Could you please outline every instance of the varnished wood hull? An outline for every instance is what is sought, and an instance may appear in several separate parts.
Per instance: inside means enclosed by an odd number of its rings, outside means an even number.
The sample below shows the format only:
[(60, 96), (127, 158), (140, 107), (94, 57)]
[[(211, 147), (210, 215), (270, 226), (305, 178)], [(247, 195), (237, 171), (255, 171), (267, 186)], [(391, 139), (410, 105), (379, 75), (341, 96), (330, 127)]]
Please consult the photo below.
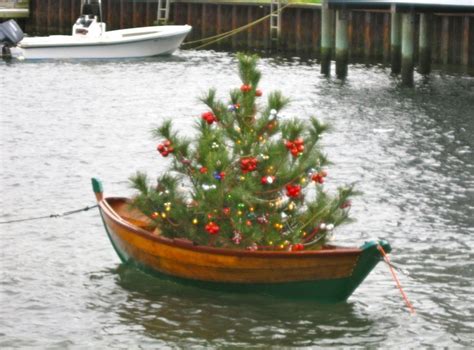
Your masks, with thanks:
[(330, 247), (324, 250), (291, 252), (283, 251), (254, 251), (225, 249), (197, 246), (185, 240), (172, 240), (156, 234), (146, 228), (147, 224), (146, 219), (130, 210), (126, 198), (106, 198), (99, 201), (100, 212), (108, 235), (118, 255), (123, 262), (136, 264), (139, 268), (203, 287), (225, 289), (232, 291), (241, 291), (262, 292), (281, 296), (316, 300), (322, 302), (336, 302), (346, 300), (380, 260), (380, 254), (377, 247), (380, 243), (387, 252), (391, 247), (385, 242), (369, 242), (360, 248), (352, 248)]

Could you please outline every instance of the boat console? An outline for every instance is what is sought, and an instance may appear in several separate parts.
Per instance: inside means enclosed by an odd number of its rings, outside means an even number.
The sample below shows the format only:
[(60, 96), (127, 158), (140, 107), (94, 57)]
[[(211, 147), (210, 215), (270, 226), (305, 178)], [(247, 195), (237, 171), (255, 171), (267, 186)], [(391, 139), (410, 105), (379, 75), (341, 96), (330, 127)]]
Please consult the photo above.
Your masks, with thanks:
[(77, 20), (73, 26), (72, 31), (72, 36), (79, 36), (98, 37), (105, 33), (106, 29), (106, 24), (102, 22), (98, 22), (97, 16), (93, 16), (85, 14), (82, 14)]
[(72, 36), (79, 36), (98, 37), (105, 33), (106, 29), (106, 25), (102, 21), (101, 4), (101, 0), (83, 0), (81, 8), (81, 14), (73, 26), (72, 31)]

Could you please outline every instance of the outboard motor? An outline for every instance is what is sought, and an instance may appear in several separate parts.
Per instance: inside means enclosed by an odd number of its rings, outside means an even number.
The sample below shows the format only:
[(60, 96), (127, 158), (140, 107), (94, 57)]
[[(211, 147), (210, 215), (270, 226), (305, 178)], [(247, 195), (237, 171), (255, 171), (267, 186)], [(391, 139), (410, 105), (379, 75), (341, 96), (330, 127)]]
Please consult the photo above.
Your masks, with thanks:
[(24, 38), (24, 34), (18, 24), (14, 20), (10, 20), (0, 24), (0, 45), (2, 57), (11, 57), (11, 53), (10, 48), (15, 46)]

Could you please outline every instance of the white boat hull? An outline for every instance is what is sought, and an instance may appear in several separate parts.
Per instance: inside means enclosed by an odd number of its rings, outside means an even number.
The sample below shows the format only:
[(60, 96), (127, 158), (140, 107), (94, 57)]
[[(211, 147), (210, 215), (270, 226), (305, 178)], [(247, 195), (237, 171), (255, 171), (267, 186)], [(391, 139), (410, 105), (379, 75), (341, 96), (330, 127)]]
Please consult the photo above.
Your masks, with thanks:
[(174, 52), (181, 44), (192, 28), (188, 25), (157, 26), (126, 29), (106, 32), (99, 36), (91, 38), (86, 36), (56, 36), (24, 38), (12, 52), (13, 55), (25, 59), (73, 59), (90, 58), (94, 59), (113, 58), (122, 58), (145, 57), (170, 54)]

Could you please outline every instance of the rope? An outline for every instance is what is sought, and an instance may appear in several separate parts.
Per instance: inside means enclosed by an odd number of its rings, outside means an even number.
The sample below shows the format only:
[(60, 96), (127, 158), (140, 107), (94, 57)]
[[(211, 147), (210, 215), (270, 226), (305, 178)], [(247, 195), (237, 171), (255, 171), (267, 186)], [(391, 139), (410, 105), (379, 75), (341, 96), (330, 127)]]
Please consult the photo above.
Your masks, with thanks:
[(206, 38), (188, 42), (182, 44), (182, 46), (186, 46), (202, 42), (206, 42), (201, 45), (194, 48), (195, 49), (200, 49), (217, 42), (223, 39), (227, 38), (247, 29), (261, 22), (262, 22), (271, 17), (271, 16), (280, 12), (291, 4), (286, 4), (279, 9), (274, 11), (267, 15), (245, 25), (223, 33), (213, 36)]
[(90, 209), (95, 208), (99, 205), (95, 205), (91, 206), (88, 206), (84, 208), (65, 212), (58, 214), (52, 214), (43, 216), (27, 218), (25, 219), (18, 219), (6, 221), (1, 221), (0, 224), (6, 224), (13, 223), (30, 221), (43, 219), (50, 218), (55, 218), (62, 217), (70, 215), (84, 211), (88, 211)]
[(408, 298), (403, 290), (399, 280), (393, 268), (389, 258), (388, 256), (381, 245), (378, 245), (377, 248), (381, 253), (385, 261), (389, 267), (390, 271), (395, 282), (404, 300), (412, 315), (416, 314), (415, 310), (413, 306), (408, 299)]

